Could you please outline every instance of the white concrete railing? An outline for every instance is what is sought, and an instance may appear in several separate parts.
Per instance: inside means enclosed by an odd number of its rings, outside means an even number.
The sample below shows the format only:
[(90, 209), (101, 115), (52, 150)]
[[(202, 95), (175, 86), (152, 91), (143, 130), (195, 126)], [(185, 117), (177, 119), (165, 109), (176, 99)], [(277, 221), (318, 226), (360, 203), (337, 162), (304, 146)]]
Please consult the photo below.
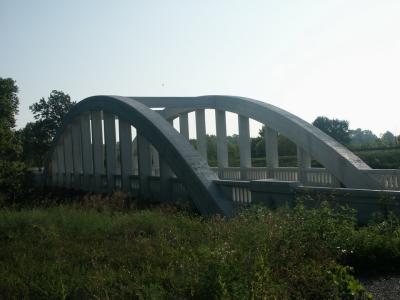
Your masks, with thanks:
[[(215, 167), (211, 168), (217, 173), (220, 179), (229, 180), (240, 180), (241, 178), (247, 180), (257, 180), (271, 178), (284, 181), (299, 181), (299, 169), (296, 167), (289, 167), (271, 168), (259, 167), (245, 168), (235, 167), (223, 168), (219, 169)], [(312, 168), (304, 170), (307, 175), (307, 184), (315, 184), (318, 186), (333, 186), (336, 182), (326, 169), (318, 168)]]
[[(283, 167), (275, 168), (255, 167), (249, 168), (231, 167), (218, 169), (217, 167), (211, 167), (212, 170), (217, 173), (219, 178), (223, 180), (241, 180), (241, 178), (247, 180), (274, 179), (284, 181), (300, 181), (299, 170), (297, 167)], [(335, 187), (340, 187), (340, 182), (324, 168), (309, 168), (301, 170), (305, 175), (303, 184), (308, 186)], [(400, 169), (372, 169), (363, 171), (376, 179), (380, 184), (382, 190), (400, 190)], [(69, 180), (66, 179), (67, 174), (63, 174), (59, 180), (63, 182), (69, 182), (80, 188), (85, 180), (83, 174), (75, 175), (71, 175)], [(139, 189), (136, 169), (133, 171), (134, 175), (132, 175), (131, 182), (133, 191)], [(121, 189), (121, 175), (114, 175), (116, 189)], [(38, 177), (37, 181), (39, 182), (42, 171), (36, 168), (31, 170), (35, 177)], [(101, 183), (104, 189), (107, 184), (107, 179), (103, 173)], [(159, 169), (152, 169), (152, 176), (159, 176)], [(177, 192), (183, 191), (181, 187), (176, 187)], [(89, 179), (91, 183), (94, 179), (92, 174)]]
[(318, 186), (340, 187), (340, 182), (325, 169), (323, 168), (310, 168), (308, 169), (303, 169), (302, 171), (304, 172), (306, 176), (305, 185)]
[[(212, 167), (211, 169), (218, 174), (219, 178), (225, 180), (241, 180), (241, 174), (245, 176), (246, 180), (257, 180), (271, 178), (283, 181), (301, 181), (299, 178), (299, 169), (296, 167), (285, 167), (275, 168), (255, 167), (249, 168), (231, 167), (218, 169), (217, 167)], [(303, 184), (308, 186), (335, 187), (340, 187), (340, 182), (325, 169), (323, 168), (309, 168), (301, 170), (304, 172), (306, 180), (304, 180)], [(400, 190), (400, 169), (372, 169), (370, 170), (365, 170), (366, 173), (374, 177), (380, 184), (382, 189), (387, 190)], [(153, 170), (154, 174), (159, 175), (158, 170)]]
[(269, 174), (269, 178), (272, 178), (283, 181), (298, 181), (299, 179), (299, 169), (296, 167), (281, 167), (279, 168), (270, 168), (268, 171)]
[(365, 172), (376, 179), (380, 184), (382, 188), (382, 189), (395, 190), (400, 190), (400, 169), (373, 169), (364, 171)]
[(238, 204), (243, 205), (247, 205), (251, 204), (252, 200), (250, 181), (230, 180), (218, 180), (217, 183), (220, 187), (225, 195), (235, 203)]
[(245, 204), (250, 204), (252, 200), (251, 199), (251, 192), (250, 188), (243, 186), (232, 186), (232, 198), (233, 202), (235, 202)]
[(217, 174), (220, 179), (233, 180), (240, 180), (240, 168), (234, 167), (221, 168), (215, 167), (211, 167), (212, 170), (217, 173)]
[[(325, 169), (323, 168), (308, 168), (299, 170), (297, 167), (286, 167), (272, 168), (258, 167), (246, 168), (234, 167), (222, 168), (212, 167), (211, 169), (218, 174), (219, 178), (225, 180), (239, 180), (243, 179), (248, 180), (257, 180), (271, 178), (283, 181), (301, 181), (304, 185), (315, 186), (340, 187), (340, 182)], [(374, 177), (380, 184), (382, 189), (393, 190), (400, 190), (400, 169), (372, 169), (370, 170), (365, 170), (366, 173)], [(299, 172), (304, 172), (304, 179), (300, 180), (300, 176)]]

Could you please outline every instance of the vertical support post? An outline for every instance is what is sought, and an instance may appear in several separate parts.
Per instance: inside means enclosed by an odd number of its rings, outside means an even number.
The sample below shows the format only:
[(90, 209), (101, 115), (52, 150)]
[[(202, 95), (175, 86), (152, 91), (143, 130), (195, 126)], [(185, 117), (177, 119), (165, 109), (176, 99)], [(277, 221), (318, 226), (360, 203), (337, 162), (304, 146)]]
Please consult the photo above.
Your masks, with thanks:
[(57, 147), (53, 152), (52, 156), (52, 160), (51, 164), (52, 168), (52, 180), (50, 184), (52, 186), (57, 186), (58, 179), (59, 173), (58, 167), (57, 154)]
[(278, 143), (278, 132), (273, 129), (265, 125), (264, 134), (265, 145), (266, 157), (267, 177), (269, 178), (273, 178), (274, 174), (273, 169), (279, 167)]
[(159, 176), (160, 174), (160, 167), (159, 154), (157, 150), (154, 146), (151, 145), (151, 170), (152, 170), (151, 174), (154, 176)]
[(196, 125), (197, 146), (197, 148), (200, 153), (205, 159), (207, 162), (207, 146), (206, 131), (205, 114), (205, 110), (203, 109), (199, 109), (195, 111)]
[[(173, 177), (173, 173), (170, 167), (161, 156), (160, 158), (160, 193), (161, 197), (160, 201), (165, 202), (171, 202), (172, 200), (172, 183), (170, 179)], [(168, 120), (172, 127), (173, 125), (173, 120)]]
[(57, 154), (58, 174), (58, 186), (62, 187), (64, 186), (64, 182), (65, 166), (64, 154), (63, 137), (61, 136), (59, 140), (59, 142), (56, 148), (57, 150)]
[(171, 169), (167, 163), (166, 164), (165, 160), (161, 159), (160, 162), (160, 191), (161, 199), (158, 199), (162, 202), (171, 202), (172, 200), (172, 184), (171, 179), (174, 175), (173, 171)]
[(297, 146), (297, 155), (298, 169), (298, 173), (299, 175), (297, 180), (304, 184), (307, 184), (307, 174), (306, 169), (310, 168), (311, 166), (311, 158), (309, 154), (302, 148), (299, 146)]
[(179, 118), (180, 132), (183, 136), (189, 140), (189, 130), (188, 117), (188, 113), (183, 113), (179, 115)]
[(78, 118), (76, 118), (72, 123), (72, 136), (73, 152), (74, 174), (75, 180), (74, 184), (79, 190), (82, 186), (82, 182), (80, 181), (82, 172), (83, 172), (82, 157), (82, 145), (81, 130), (81, 126), (80, 122)]
[(86, 112), (81, 115), (80, 119), (81, 125), (82, 144), (82, 148), (83, 168), (84, 184), (83, 188), (88, 191), (92, 190), (91, 177), (93, 173), (93, 162), (91, 141), (90, 122), (90, 112)]
[(133, 139), (132, 144), (132, 148), (133, 166), (133, 170), (132, 174), (134, 175), (138, 175), (138, 149), (137, 140), (137, 136)]
[(151, 161), (150, 144), (146, 138), (139, 132), (137, 134), (138, 156), (139, 175), (140, 189), (140, 201), (146, 201), (149, 197), (149, 189), (148, 178), (151, 174)]
[(247, 178), (246, 170), (251, 167), (251, 146), (249, 126), (249, 118), (245, 117), (246, 116), (239, 115), (239, 138), (240, 160), (240, 166), (241, 170), (240, 171), (242, 180), (246, 180)]
[(67, 188), (72, 188), (72, 175), (74, 171), (73, 160), (73, 154), (72, 139), (71, 130), (70, 128), (66, 128), (64, 134), (64, 147), (65, 163), (66, 183), (65, 183)]
[(130, 192), (131, 190), (130, 176), (131, 176), (133, 172), (132, 153), (132, 138), (131, 125), (123, 120), (119, 119), (119, 135), (121, 155), (120, 154), (121, 160), (121, 170), (122, 186), (122, 190), (126, 192)]
[(108, 113), (103, 113), (104, 121), (104, 136), (105, 142), (106, 160), (107, 180), (107, 184), (108, 192), (112, 192), (115, 187), (115, 183), (114, 176), (116, 173), (116, 160), (117, 162), (116, 153), (116, 142), (115, 119), (115, 115)]
[(102, 136), (102, 120), (101, 111), (92, 111), (92, 130), (93, 152), (94, 171), (95, 181), (95, 187), (97, 191), (102, 191), (102, 176), (105, 172), (104, 167), (104, 154)]
[(217, 155), (219, 172), (217, 173), (220, 173), (222, 168), (224, 168), (228, 167), (228, 151), (227, 144), (226, 121), (226, 115), (225, 111), (221, 110), (215, 110), (216, 125), (217, 143)]

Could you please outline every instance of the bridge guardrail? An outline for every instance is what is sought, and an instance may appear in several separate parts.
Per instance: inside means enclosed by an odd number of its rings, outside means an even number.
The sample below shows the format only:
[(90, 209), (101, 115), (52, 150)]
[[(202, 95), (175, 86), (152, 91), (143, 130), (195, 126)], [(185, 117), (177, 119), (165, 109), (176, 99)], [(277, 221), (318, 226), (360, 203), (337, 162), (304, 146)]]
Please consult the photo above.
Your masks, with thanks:
[[(340, 187), (341, 185), (337, 179), (324, 168), (312, 168), (300, 169), (296, 167), (284, 167), (274, 168), (258, 167), (246, 168), (234, 167), (222, 168), (212, 167), (211, 169), (216, 172), (221, 180), (239, 180), (243, 179), (248, 180), (274, 179), (284, 181), (297, 181), (300, 179), (299, 172), (304, 172), (303, 182), (302, 183), (307, 186), (334, 187)], [(400, 190), (400, 169), (372, 169), (369, 170), (362, 171), (374, 177), (379, 182), (382, 189), (387, 190)], [(243, 174), (245, 174), (245, 178), (243, 178)]]
[(367, 223), (377, 212), (386, 215), (391, 211), (399, 215), (400, 213), (400, 191), (352, 189), (345, 188), (315, 187), (304, 186), (296, 181), (282, 181), (269, 179), (267, 180), (245, 181), (219, 180), (215, 181), (219, 187), (223, 190), (224, 194), (228, 197), (235, 203), (241, 205), (248, 205), (252, 203), (261, 203), (272, 209), (283, 206), (293, 206), (297, 197), (305, 197), (306, 205), (313, 207), (322, 200), (327, 201), (334, 207), (341, 206), (348, 206), (357, 210), (357, 218), (360, 223)]
[[(314, 168), (300, 169), (296, 167), (285, 167), (273, 168), (257, 167), (247, 168), (233, 167), (223, 168), (211, 167), (212, 170), (217, 173), (221, 180), (241, 180), (241, 176), (245, 175), (246, 180), (251, 180), (274, 179), (284, 181), (298, 181), (300, 171), (305, 173), (302, 184), (306, 186), (327, 187), (341, 187), (340, 182), (324, 168)], [(400, 190), (400, 169), (371, 169), (363, 171), (376, 179), (380, 184), (382, 190)], [(67, 173), (62, 173), (58, 179), (52, 178), (47, 181), (58, 180), (58, 186), (63, 186), (67, 183), (74, 186), (73, 188), (78, 189), (82, 188), (85, 181), (85, 176), (82, 174), (72, 174), (68, 177)], [(34, 177), (34, 181), (38, 184), (41, 182), (42, 170), (39, 168), (33, 168), (31, 171)], [(121, 175), (114, 175), (114, 185), (117, 190), (122, 188)], [(86, 179), (92, 185), (94, 180), (93, 175), (86, 175)], [(159, 177), (159, 169), (152, 170), (152, 177)], [(106, 179), (105, 174), (101, 175), (102, 187), (106, 185)], [(131, 175), (133, 181), (139, 175)], [(175, 187), (176, 191), (182, 190), (182, 187)], [(132, 189), (136, 190), (139, 188), (134, 184)]]
[(362, 171), (374, 177), (380, 184), (383, 189), (394, 190), (400, 190), (400, 169), (372, 169)]

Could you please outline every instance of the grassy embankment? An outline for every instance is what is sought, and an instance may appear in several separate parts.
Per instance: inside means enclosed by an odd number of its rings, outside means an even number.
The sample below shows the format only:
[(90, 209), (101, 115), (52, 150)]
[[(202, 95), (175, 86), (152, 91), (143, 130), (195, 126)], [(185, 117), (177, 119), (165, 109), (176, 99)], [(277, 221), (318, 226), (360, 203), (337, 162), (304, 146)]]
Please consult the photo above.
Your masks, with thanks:
[(207, 299), (218, 298), (309, 298), (313, 299), (362, 296), (367, 297), (359, 283), (352, 277), (349, 265), (357, 272), (392, 271), (400, 268), (400, 226), (398, 220), (391, 219), (358, 229), (351, 214), (347, 212), (336, 213), (325, 207), (308, 211), (300, 205), (293, 210), (282, 209), (275, 212), (255, 208), (229, 220), (216, 217), (206, 219), (170, 208), (157, 208), (127, 212), (102, 206), (79, 208), (70, 205), (45, 208), (19, 209), (0, 209), (0, 298), (44, 298), (48, 299), (65, 298), (167, 298), (174, 299), (197, 298)]

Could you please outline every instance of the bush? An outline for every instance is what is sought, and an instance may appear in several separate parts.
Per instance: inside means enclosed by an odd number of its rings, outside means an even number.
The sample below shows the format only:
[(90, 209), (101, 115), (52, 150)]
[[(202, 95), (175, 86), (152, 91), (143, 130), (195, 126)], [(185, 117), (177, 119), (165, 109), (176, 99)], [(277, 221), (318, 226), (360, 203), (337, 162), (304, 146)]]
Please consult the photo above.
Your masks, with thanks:
[(400, 268), (400, 219), (392, 214), (391, 214), (386, 218), (379, 217), (378, 219), (372, 221), (368, 226), (360, 228), (356, 231), (351, 238), (350, 252), (343, 258), (342, 262), (353, 266), (358, 273), (362, 273), (364, 275), (375, 275), (381, 273), (396, 273)]
[(293, 210), (283, 209), (273, 212), (258, 207), (252, 208), (231, 219), (216, 217), (206, 219), (170, 209), (155, 209), (126, 213), (116, 210), (103, 210), (62, 206), (45, 209), (0, 210), (0, 294), (5, 298), (167, 298), (179, 299), (196, 298), (202, 299), (293, 298), (367, 298), (368, 294), (351, 274), (351, 268), (338, 264), (348, 246), (357, 229), (351, 216), (324, 207), (317, 209), (306, 209), (300, 204)]
[(372, 168), (377, 169), (395, 169), (400, 168), (400, 149), (389, 150), (380, 150), (366, 151), (358, 152), (354, 152)]
[(0, 160), (0, 207), (6, 204), (15, 203), (24, 194), (24, 190), (27, 182), (27, 177), (26, 179), (27, 172), (24, 163), (16, 161), (12, 161)]

